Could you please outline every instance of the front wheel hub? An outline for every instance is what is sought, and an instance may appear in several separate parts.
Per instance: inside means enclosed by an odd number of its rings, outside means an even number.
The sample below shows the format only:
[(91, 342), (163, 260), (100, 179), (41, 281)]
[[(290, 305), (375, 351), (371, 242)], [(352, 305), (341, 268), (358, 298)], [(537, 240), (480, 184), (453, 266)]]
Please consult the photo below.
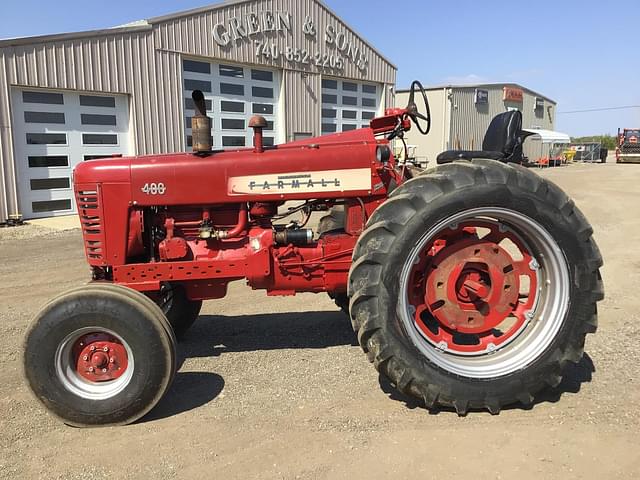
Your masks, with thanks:
[(103, 382), (117, 379), (126, 371), (128, 364), (128, 358), (126, 350), (122, 343), (117, 338), (105, 333), (92, 333), (81, 336), (75, 343), (72, 348), (75, 359), (76, 368), (78, 375), (91, 382)]

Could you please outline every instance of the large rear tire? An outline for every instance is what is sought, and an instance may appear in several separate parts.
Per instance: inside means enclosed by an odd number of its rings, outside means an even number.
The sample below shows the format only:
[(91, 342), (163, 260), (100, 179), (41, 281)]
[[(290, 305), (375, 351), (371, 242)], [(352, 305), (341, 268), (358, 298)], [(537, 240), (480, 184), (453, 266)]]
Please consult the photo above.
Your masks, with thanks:
[(168, 390), (176, 370), (175, 339), (161, 311), (150, 299), (132, 290), (112, 285), (91, 284), (67, 292), (45, 305), (33, 321), (27, 333), (24, 346), (24, 370), (29, 386), (37, 398), (51, 411), (68, 424), (81, 427), (130, 424), (151, 410)]
[(471, 409), (488, 409), (492, 414), (511, 403), (532, 404), (534, 394), (547, 386), (558, 386), (568, 362), (578, 362), (582, 357), (586, 333), (596, 332), (597, 302), (603, 298), (603, 287), (599, 271), (602, 261), (588, 222), (575, 205), (557, 186), (522, 167), (488, 160), (458, 161), (432, 169), (399, 187), (371, 218), (356, 247), (349, 278), (350, 314), (359, 342), (377, 369), (404, 393), (421, 399), (428, 408), (453, 407), (461, 416)]

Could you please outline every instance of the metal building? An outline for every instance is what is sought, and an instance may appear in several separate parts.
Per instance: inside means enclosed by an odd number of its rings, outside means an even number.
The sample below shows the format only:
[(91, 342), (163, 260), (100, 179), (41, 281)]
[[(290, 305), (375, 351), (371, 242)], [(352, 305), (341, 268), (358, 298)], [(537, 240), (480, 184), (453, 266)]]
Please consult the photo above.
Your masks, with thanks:
[(138, 155), (187, 150), (190, 144), (190, 118), (194, 112), (190, 96), (192, 89), (203, 89), (213, 122), (213, 141), (215, 147), (239, 147), (251, 143), (246, 120), (254, 114), (263, 114), (269, 123), (265, 141), (274, 143), (362, 127), (392, 104), (397, 69), (320, 0), (232, 0), (224, 3), (147, 20), (110, 29), (0, 41), (0, 222), (20, 213), (25, 218), (69, 214), (75, 211), (71, 189), (71, 170), (80, 162), (111, 155)]
[[(523, 113), (523, 128), (554, 131), (556, 110), (556, 101), (517, 84), (509, 83), (475, 85), (452, 85), (429, 87), (427, 92), (432, 118), (432, 126), (430, 134), (424, 137), (414, 129), (406, 135), (406, 141), (419, 161), (434, 164), (437, 155), (443, 151), (452, 149), (481, 150), (485, 133), (493, 117), (508, 110), (517, 109)], [(548, 145), (543, 145), (540, 137), (530, 137), (525, 141), (524, 154), (532, 160), (548, 154)], [(396, 97), (396, 106), (406, 107), (409, 96), (409, 90), (398, 90)], [(419, 109), (424, 109), (420, 95), (416, 99)]]

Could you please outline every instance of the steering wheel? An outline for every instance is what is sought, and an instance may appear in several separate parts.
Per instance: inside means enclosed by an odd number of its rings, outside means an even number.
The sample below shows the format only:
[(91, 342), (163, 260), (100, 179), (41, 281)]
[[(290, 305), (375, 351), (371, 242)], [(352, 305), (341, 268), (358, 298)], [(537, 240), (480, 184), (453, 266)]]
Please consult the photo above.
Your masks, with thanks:
[[(416, 80), (412, 82), (410, 95), (408, 104), (406, 108), (408, 115), (416, 126), (418, 130), (421, 134), (426, 135), (429, 133), (431, 126), (431, 116), (429, 104), (425, 89), (419, 81)], [(422, 95), (425, 105), (426, 115), (419, 112), (415, 99), (417, 88)], [(426, 127), (423, 128), (419, 120), (426, 122)]]

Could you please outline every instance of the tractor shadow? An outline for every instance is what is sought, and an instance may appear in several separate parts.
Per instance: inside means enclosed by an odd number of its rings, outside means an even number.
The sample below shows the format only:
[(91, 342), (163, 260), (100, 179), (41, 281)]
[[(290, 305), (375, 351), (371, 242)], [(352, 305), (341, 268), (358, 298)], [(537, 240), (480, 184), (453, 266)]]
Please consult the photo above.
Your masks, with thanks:
[(328, 347), (346, 345), (357, 346), (357, 340), (347, 316), (339, 311), (321, 311), (317, 312), (300, 312), (231, 316), (202, 315), (178, 345), (178, 364), (181, 365), (185, 358), (216, 357), (227, 353), (283, 349), (320, 349)]
[(198, 408), (208, 403), (214, 399), (223, 391), (225, 383), (223, 378), (217, 374), (205, 372), (178, 372), (170, 389), (155, 407), (145, 416), (138, 423), (152, 422), (158, 420), (175, 416), (182, 413)]
[[(296, 348), (310, 349), (344, 345), (357, 346), (357, 341), (350, 324), (348, 317), (341, 312), (324, 311), (232, 316), (222, 316), (206, 315), (200, 317), (178, 345), (178, 356), (177, 361), (179, 369), (187, 358), (217, 357), (226, 353)], [(139, 421), (140, 424), (174, 416), (200, 407), (215, 399), (224, 390), (225, 382), (221, 375), (205, 372), (178, 372), (172, 385), (167, 393), (153, 410)]]
[[(543, 403), (557, 403), (565, 393), (570, 393), (575, 394), (579, 392), (583, 383), (591, 382), (593, 375), (596, 371), (595, 366), (590, 356), (585, 352), (580, 361), (576, 364), (570, 363), (564, 372), (562, 382), (555, 388), (548, 387), (539, 392), (535, 395), (534, 400), (531, 405), (527, 406), (517, 403), (503, 407), (501, 411), (512, 410), (531, 410), (537, 405)], [(401, 402), (409, 409), (424, 408), (424, 403), (412, 397), (405, 395), (397, 390), (386, 377), (379, 375), (379, 383), (382, 390), (387, 394), (390, 399)], [(454, 408), (440, 407), (433, 410), (429, 410), (429, 414), (450, 413), (455, 413)], [(468, 413), (479, 412), (486, 412), (486, 410), (477, 410), (471, 409)]]

